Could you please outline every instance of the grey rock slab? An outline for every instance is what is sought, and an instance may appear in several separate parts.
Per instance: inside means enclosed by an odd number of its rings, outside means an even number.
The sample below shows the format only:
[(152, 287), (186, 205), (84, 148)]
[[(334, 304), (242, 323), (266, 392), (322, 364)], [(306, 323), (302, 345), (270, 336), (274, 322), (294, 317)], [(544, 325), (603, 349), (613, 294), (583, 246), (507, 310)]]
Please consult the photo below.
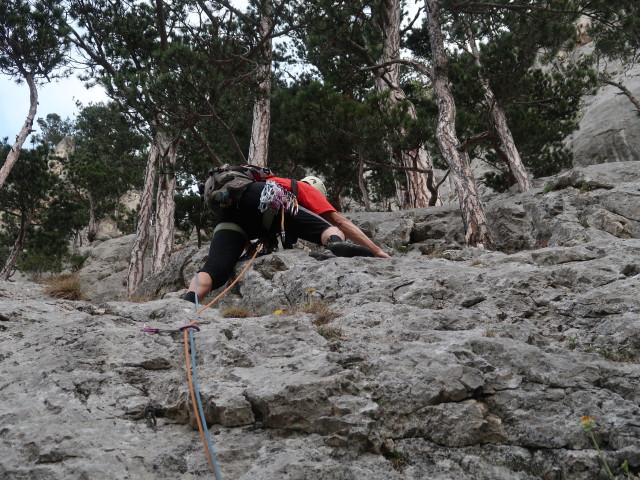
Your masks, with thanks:
[[(260, 257), (225, 297), (198, 317), (200, 332), (194, 333), (199, 386), (222, 478), (449, 479), (605, 479), (598, 454), (581, 424), (581, 416), (594, 416), (594, 433), (616, 475), (622, 478), (621, 463), (627, 460), (634, 471), (640, 469), (640, 240), (637, 235), (637, 162), (632, 164), (577, 169), (564, 189), (495, 196), (488, 205), (492, 223), (499, 226), (500, 252), (469, 248), (458, 241), (460, 222), (454, 207), (384, 214), (364, 213), (351, 217), (391, 249), (392, 259), (337, 258), (318, 248), (303, 247)], [(196, 306), (178, 297), (209, 250), (190, 248), (174, 256), (169, 270), (148, 278), (141, 303), (123, 301), (128, 238), (100, 242), (80, 274), (95, 299), (74, 302), (48, 297), (42, 285), (28, 282), (0, 282), (0, 478), (183, 479), (212, 478), (196, 427), (185, 368), (183, 333), (176, 329), (192, 321)], [(156, 413), (156, 425), (148, 425), (144, 410), (151, 405)], [(164, 335), (142, 334), (142, 327), (174, 330)], [(228, 316), (232, 305), (245, 315), (242, 319)]]

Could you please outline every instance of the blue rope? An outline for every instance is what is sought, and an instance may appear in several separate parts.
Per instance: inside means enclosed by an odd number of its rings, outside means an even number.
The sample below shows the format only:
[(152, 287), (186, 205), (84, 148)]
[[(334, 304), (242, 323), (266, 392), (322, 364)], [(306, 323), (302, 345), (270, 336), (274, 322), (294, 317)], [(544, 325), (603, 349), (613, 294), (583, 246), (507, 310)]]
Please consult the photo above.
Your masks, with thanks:
[[(191, 358), (191, 363), (194, 389), (198, 410), (203, 428), (208, 450), (211, 457), (214, 468), (215, 475), (218, 480), (221, 480), (221, 476), (219, 472), (213, 448), (202, 405), (197, 378), (197, 372), (195, 352), (195, 344), (193, 332), (193, 329), (189, 329), (189, 338)], [(195, 298), (196, 312), (199, 308), (198, 301), (197, 274), (196, 272), (195, 289), (196, 294)]]

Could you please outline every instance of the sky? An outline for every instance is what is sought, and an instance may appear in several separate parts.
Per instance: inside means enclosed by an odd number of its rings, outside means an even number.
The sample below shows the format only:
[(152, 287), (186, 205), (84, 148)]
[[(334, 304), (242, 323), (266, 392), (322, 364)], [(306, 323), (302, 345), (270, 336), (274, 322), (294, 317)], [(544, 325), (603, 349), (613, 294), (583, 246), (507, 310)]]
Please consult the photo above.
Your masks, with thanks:
[[(109, 101), (102, 88), (98, 86), (88, 90), (75, 75), (56, 82), (40, 85), (38, 93), (39, 103), (35, 119), (44, 118), (51, 113), (56, 113), (63, 119), (73, 119), (79, 110), (75, 102), (79, 101), (85, 106), (92, 103)], [(25, 82), (18, 85), (6, 75), (0, 74), (0, 140), (8, 136), (8, 144), (13, 144), (25, 121), (29, 108), (29, 89)], [(246, 0), (232, 0), (235, 5), (242, 9), (246, 8)], [(410, 12), (408, 17), (413, 17), (416, 6), (412, 1), (408, 1)], [(30, 142), (31, 135), (24, 144), (27, 148)], [(34, 126), (37, 131), (38, 125), (34, 121)]]
[[(95, 87), (89, 90), (85, 88), (84, 83), (74, 76), (60, 81), (41, 85), (38, 91), (39, 103), (35, 118), (44, 118), (51, 113), (56, 113), (63, 119), (73, 119), (78, 111), (76, 102), (80, 101), (83, 105), (109, 100), (101, 87)], [(26, 83), (18, 85), (6, 75), (0, 74), (0, 139), (8, 136), (8, 144), (13, 144), (25, 121), (29, 110), (29, 89)], [(29, 146), (31, 135), (25, 143), (25, 147)], [(34, 128), (39, 129), (34, 121)]]

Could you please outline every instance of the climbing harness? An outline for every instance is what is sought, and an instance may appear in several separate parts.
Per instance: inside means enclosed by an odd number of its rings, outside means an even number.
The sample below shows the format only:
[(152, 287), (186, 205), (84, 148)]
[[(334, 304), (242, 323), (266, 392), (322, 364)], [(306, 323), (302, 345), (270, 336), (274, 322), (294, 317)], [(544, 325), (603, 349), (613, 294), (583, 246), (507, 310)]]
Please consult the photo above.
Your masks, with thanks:
[[(156, 334), (169, 334), (183, 331), (186, 366), (190, 394), (196, 420), (208, 462), (216, 480), (221, 480), (211, 440), (205, 418), (198, 384), (195, 351), (194, 331), (197, 332), (202, 331), (196, 324), (201, 313), (205, 310), (209, 308), (227, 293), (240, 279), (244, 275), (255, 259), (260, 249), (257, 247), (253, 256), (234, 281), (210, 302), (206, 305), (199, 308), (197, 293), (195, 299), (196, 301), (196, 311), (191, 322), (176, 329), (169, 329), (143, 328), (139, 330), (142, 332)], [(195, 290), (197, 291), (197, 274), (195, 277), (196, 281)]]

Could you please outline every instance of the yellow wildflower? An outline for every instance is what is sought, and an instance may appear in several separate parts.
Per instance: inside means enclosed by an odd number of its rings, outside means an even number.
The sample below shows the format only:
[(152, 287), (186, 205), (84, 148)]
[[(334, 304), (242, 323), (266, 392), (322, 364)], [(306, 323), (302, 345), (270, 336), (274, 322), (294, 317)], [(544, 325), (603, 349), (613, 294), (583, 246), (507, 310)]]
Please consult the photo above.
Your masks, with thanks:
[(274, 312), (275, 315), (279, 315), (283, 313), (283, 310), (281, 309), (279, 309), (275, 311)]
[(595, 419), (595, 417), (591, 416), (581, 416), (581, 424), (587, 426), (585, 425), (590, 425)]

